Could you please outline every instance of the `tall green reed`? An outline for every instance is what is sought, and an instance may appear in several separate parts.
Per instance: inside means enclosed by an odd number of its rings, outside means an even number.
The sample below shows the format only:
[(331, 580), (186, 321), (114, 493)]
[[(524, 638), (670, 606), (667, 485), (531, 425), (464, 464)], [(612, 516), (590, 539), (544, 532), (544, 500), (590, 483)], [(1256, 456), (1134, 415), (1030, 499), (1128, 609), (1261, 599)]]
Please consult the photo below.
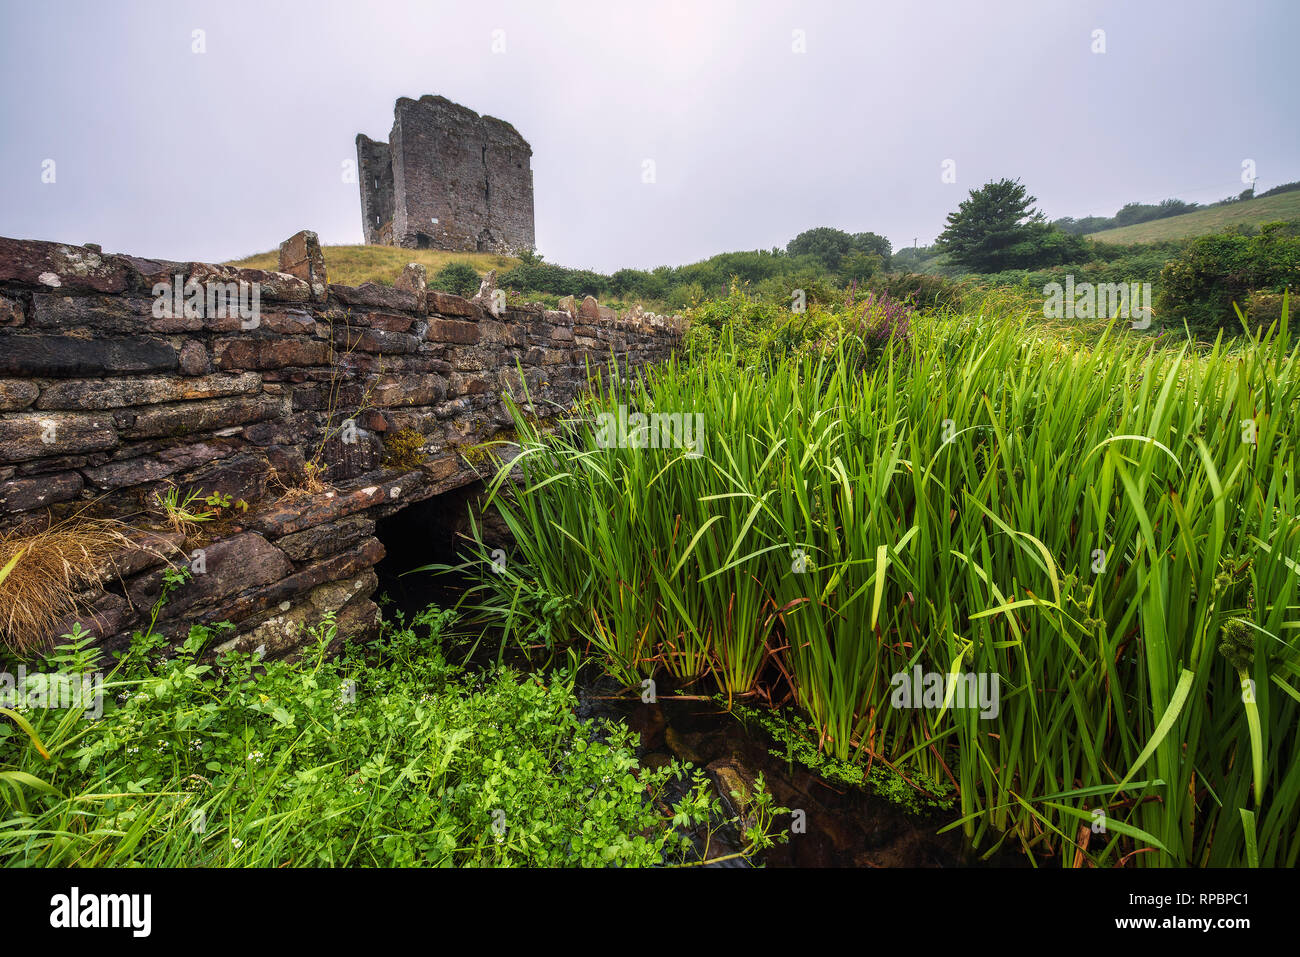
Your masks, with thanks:
[[(573, 423), (548, 434), (517, 414), (520, 453), (493, 481), (494, 496), (519, 545), (508, 575), (485, 578), (486, 606), (517, 610), (507, 635), (527, 626), (521, 593), (570, 596), (560, 630), (588, 643), (611, 672), (631, 685), (658, 668), (714, 686), (730, 697), (752, 695), (775, 673), (786, 675), (820, 745), (836, 758), (889, 764), (921, 790), (947, 779), (960, 790), (959, 824), (973, 844), (991, 851), (1008, 842), (1063, 863), (1294, 865), (1300, 852), (1300, 690), (1300, 523), (1293, 424), (1300, 407), (1300, 376), (1286, 316), (1266, 334), (1209, 349), (1158, 344), (1113, 325), (1087, 343), (991, 311), (980, 315), (939, 315), (916, 323), (912, 344), (890, 350), (866, 368), (849, 340), (828, 356), (740, 369), (723, 348), (669, 363), (646, 378), (603, 377)], [(623, 411), (700, 413), (706, 423), (702, 452), (596, 443), (594, 416)], [(946, 695), (937, 707), (897, 707), (895, 675), (998, 676), (996, 715)]]

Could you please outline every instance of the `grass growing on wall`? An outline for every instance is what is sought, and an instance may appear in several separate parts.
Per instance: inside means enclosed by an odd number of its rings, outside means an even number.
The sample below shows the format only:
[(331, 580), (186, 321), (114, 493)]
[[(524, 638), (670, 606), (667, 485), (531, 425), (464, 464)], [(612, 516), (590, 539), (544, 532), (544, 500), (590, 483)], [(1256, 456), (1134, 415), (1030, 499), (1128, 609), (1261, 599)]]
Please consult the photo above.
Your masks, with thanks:
[[(1300, 369), (1286, 319), (1268, 335), (1203, 352), (1110, 330), (1088, 348), (1066, 344), (1027, 319), (945, 314), (915, 321), (913, 340), (864, 369), (853, 348), (760, 365), (737, 363), (727, 345), (599, 392), (574, 428), (542, 436), (519, 415), (518, 487), (499, 474), (493, 491), (519, 546), (502, 568), (482, 549), (483, 580), (472, 600), (524, 646), (553, 645), (573, 637), (629, 685), (661, 669), (738, 697), (751, 696), (776, 673), (787, 677), (819, 748), (837, 759), (897, 767), (921, 789), (944, 780), (960, 790), (958, 824), (981, 849), (1010, 844), (1070, 864), (1296, 866), (1300, 846), (1300, 483), (1295, 425), (1300, 408)], [(594, 416), (624, 411), (701, 413), (705, 424), (702, 451), (598, 444)], [(1000, 693), (992, 716), (948, 696), (928, 707), (899, 707), (894, 675), (998, 676)]]
[(50, 629), (70, 613), (83, 607), (82, 590), (112, 570), (111, 558), (133, 544), (126, 534), (126, 527), (117, 522), (87, 518), (75, 513), (71, 518), (37, 527), (16, 528), (0, 533), (0, 651), (30, 652), (42, 646), (51, 638)]
[[(355, 286), (368, 282), (391, 286), (407, 264), (414, 262), (424, 264), (430, 278), (450, 262), (465, 262), (470, 264), (482, 275), (493, 269), (500, 274), (518, 265), (519, 259), (494, 253), (476, 253), (413, 249), (375, 245), (321, 247), (330, 283)], [(278, 269), (278, 251), (270, 251), (230, 262), (230, 266), (274, 271)]]

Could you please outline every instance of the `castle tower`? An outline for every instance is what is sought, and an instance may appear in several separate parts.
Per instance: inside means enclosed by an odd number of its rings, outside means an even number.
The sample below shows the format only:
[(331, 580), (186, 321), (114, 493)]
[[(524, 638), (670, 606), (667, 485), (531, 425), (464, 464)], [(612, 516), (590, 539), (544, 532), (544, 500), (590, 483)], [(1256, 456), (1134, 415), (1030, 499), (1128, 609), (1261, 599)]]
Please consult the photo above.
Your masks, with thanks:
[(402, 97), (395, 103), (394, 122), (388, 143), (374, 141), (360, 133), (356, 139), (365, 243), (459, 251), (480, 251), (513, 254), (535, 248), (531, 147), (509, 123), (489, 116), (482, 116), (443, 97), (426, 95), (417, 100)]

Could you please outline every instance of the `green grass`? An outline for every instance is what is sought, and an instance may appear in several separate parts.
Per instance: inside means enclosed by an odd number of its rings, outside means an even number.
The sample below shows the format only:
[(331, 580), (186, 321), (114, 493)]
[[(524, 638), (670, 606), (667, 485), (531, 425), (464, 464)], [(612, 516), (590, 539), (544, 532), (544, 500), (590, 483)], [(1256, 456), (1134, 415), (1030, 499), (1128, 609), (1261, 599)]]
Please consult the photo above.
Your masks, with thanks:
[[(523, 645), (551, 645), (568, 635), (630, 686), (662, 669), (739, 700), (790, 680), (814, 742), (833, 759), (895, 768), (924, 793), (945, 781), (959, 793), (958, 827), (982, 850), (1010, 844), (1063, 864), (1295, 866), (1300, 856), (1300, 459), (1293, 427), (1300, 409), (1300, 370), (1286, 321), (1270, 336), (1228, 345), (1156, 344), (1117, 325), (1088, 344), (1064, 341), (1037, 322), (986, 314), (918, 317), (913, 346), (867, 368), (847, 343), (829, 357), (737, 364), (727, 347), (669, 364), (646, 379), (600, 389), (573, 428), (543, 435), (518, 416), (517, 488), (501, 473), (492, 489), (518, 545), (499, 575), (481, 548), (482, 584), (470, 600)], [(600, 447), (591, 418), (619, 407), (704, 415), (706, 437), (700, 458), (678, 448)], [(940, 701), (932, 708), (898, 707), (891, 678), (917, 667), (935, 674), (998, 675), (1002, 695), (995, 717)]]
[[(492, 253), (467, 253), (412, 249), (375, 245), (327, 246), (322, 248), (329, 282), (352, 286), (370, 282), (391, 286), (408, 263), (416, 262), (425, 265), (430, 278), (449, 262), (469, 262), (481, 276), (494, 269), (500, 274), (518, 265), (519, 259)], [(278, 269), (278, 252), (273, 251), (254, 255), (229, 263), (235, 266), (273, 271)]]
[(1123, 244), (1146, 243), (1180, 239), (1220, 232), (1232, 225), (1257, 225), (1267, 222), (1300, 220), (1300, 191), (1292, 191), (1273, 196), (1239, 202), (1173, 217), (1088, 234), (1087, 238), (1110, 243)]
[[(265, 662), (252, 655), (230, 653), (206, 663), (199, 656), (206, 643), (221, 638), (220, 630), (195, 627), (182, 648), (164, 650), (158, 641), (138, 636), (128, 659), (105, 678), (103, 716), (91, 721), (80, 709), (0, 708), (0, 866), (635, 866), (699, 863), (706, 839), (727, 821), (702, 772), (674, 762), (656, 769), (638, 766), (636, 735), (619, 723), (578, 719), (570, 674), (463, 673), (444, 658), (439, 639), (452, 618), (432, 610), (387, 631), (380, 642), (330, 659), (325, 654), (340, 636), (328, 619), (312, 634), (297, 662)], [(740, 857), (769, 845), (776, 808), (760, 782)], [(82, 634), (33, 671), (94, 674), (95, 654)]]

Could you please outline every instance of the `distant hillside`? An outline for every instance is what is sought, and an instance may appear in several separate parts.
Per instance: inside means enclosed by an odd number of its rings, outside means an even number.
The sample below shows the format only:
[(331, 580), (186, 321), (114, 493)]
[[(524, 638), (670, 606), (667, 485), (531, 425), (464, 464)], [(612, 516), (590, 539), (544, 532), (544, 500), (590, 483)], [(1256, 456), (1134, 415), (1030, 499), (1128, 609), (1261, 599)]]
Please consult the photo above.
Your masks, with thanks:
[(1122, 244), (1147, 243), (1187, 238), (1221, 231), (1230, 225), (1239, 224), (1257, 225), (1264, 222), (1300, 220), (1300, 191), (1292, 191), (1272, 196), (1238, 202), (1185, 214), (1088, 234), (1087, 238), (1103, 242)]
[[(423, 263), (431, 277), (450, 262), (468, 262), (481, 275), (494, 268), (500, 273), (519, 265), (519, 259), (491, 253), (465, 253), (411, 249), (375, 245), (325, 246), (323, 250), (329, 282), (353, 286), (368, 282), (390, 285), (409, 262)], [(229, 263), (239, 267), (273, 270), (278, 268), (278, 252), (272, 251), (251, 256)]]

